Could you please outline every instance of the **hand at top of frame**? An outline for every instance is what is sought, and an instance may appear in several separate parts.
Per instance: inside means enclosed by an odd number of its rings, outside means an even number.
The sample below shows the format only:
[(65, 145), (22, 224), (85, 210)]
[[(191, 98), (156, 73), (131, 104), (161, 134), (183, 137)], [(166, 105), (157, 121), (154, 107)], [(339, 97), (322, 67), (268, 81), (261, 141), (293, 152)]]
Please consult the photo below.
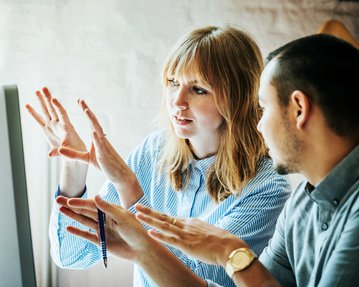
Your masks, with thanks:
[(98, 194), (94, 199), (83, 199), (75, 198), (69, 199), (60, 195), (56, 200), (61, 206), (60, 211), (64, 214), (82, 224), (96, 231), (95, 233), (79, 229), (72, 226), (67, 227), (68, 232), (88, 240), (100, 246), (99, 238), (98, 217), (97, 209), (102, 210), (106, 215), (105, 228), (107, 249), (113, 254), (122, 258), (137, 262), (140, 255), (144, 253), (146, 249), (151, 248), (154, 241), (150, 238), (145, 230), (132, 213), (120, 206), (104, 202)]
[(60, 147), (67, 147), (82, 151), (87, 151), (86, 146), (79, 136), (71, 122), (64, 107), (60, 103), (57, 99), (52, 97), (49, 89), (45, 87), (40, 91), (36, 91), (36, 95), (41, 106), (43, 117), (29, 104), (25, 105), (30, 114), (43, 129), (46, 137), (51, 147), (48, 155), (52, 157), (60, 155), (59, 150)]
[(142, 188), (140, 186), (135, 175), (123, 160), (108, 140), (100, 124), (95, 115), (84, 100), (79, 100), (79, 104), (86, 115), (90, 123), (92, 128), (93, 142), (89, 151), (82, 151), (67, 147), (61, 147), (59, 150), (60, 154), (70, 158), (92, 164), (102, 170), (107, 178), (114, 184), (120, 196), (123, 206), (127, 208), (133, 205), (143, 194)]
[(153, 230), (149, 230), (150, 236), (157, 240), (168, 244), (180, 249), (187, 254), (210, 264), (213, 264), (225, 266), (229, 254), (235, 249), (243, 247), (248, 247), (245, 242), (228, 232), (198, 219), (193, 218), (183, 219), (175, 218), (152, 210), (142, 205), (138, 204), (135, 207), (138, 212), (136, 215), (137, 219), (155, 228), (157, 231)]

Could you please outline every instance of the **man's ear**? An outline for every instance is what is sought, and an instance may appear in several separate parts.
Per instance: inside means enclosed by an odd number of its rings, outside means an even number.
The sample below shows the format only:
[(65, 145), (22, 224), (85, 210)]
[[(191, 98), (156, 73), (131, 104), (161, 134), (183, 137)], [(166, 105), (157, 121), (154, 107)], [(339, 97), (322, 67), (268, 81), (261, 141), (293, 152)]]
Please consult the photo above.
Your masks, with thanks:
[(292, 107), (292, 110), (294, 114), (297, 129), (302, 129), (307, 121), (309, 117), (310, 111), (310, 103), (308, 97), (302, 92), (298, 90), (295, 90), (290, 96), (290, 103)]

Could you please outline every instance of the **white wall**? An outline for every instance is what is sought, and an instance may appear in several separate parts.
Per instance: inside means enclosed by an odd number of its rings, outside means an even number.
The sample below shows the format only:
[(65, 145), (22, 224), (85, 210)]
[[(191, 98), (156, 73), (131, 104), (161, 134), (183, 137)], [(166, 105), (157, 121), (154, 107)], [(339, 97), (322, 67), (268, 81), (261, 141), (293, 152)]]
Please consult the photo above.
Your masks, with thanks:
[[(160, 108), (161, 90), (160, 72), (164, 58), (172, 45), (188, 28), (210, 24), (225, 23), (235, 24), (251, 33), (258, 42), (264, 54), (292, 39), (315, 33), (323, 22), (330, 17), (336, 1), (286, 0), (261, 1), (257, 0), (198, 0), (194, 1), (160, 0), (85, 0), (0, 0), (0, 82), (4, 84), (17, 83), (20, 89), (22, 104), (29, 103), (37, 105), (33, 92), (46, 84), (67, 108), (79, 131), (89, 141), (89, 128), (85, 118), (76, 104), (76, 98), (85, 98), (98, 115), (109, 138), (121, 155), (125, 157), (153, 128), (152, 122)], [(47, 271), (41, 265), (41, 247), (44, 243), (41, 235), (37, 232), (47, 219), (46, 213), (41, 207), (46, 199), (43, 192), (51, 194), (55, 188), (55, 184), (47, 191), (45, 187), (48, 176), (46, 154), (47, 148), (40, 130), (23, 109), (23, 124), (26, 160), (35, 251), (38, 276)], [(59, 286), (131, 286), (132, 274), (132, 265), (119, 259), (110, 259), (109, 270), (104, 271), (100, 264), (90, 270), (82, 271), (60, 270)], [(342, 3), (337, 8), (336, 18), (344, 22), (355, 37), (359, 39), (359, 3)], [(100, 173), (91, 169), (88, 184), (92, 193), (96, 192), (104, 179)]]

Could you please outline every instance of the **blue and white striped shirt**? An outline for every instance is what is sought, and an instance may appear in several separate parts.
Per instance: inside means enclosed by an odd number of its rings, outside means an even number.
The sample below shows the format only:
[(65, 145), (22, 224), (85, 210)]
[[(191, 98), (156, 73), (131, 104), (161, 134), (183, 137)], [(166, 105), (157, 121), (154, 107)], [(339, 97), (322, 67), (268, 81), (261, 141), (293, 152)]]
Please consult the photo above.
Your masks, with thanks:
[[(279, 175), (273, 170), (271, 159), (263, 159), (257, 174), (245, 187), (239, 196), (230, 195), (227, 199), (219, 204), (214, 203), (206, 189), (205, 178), (210, 166), (214, 163), (215, 156), (200, 160), (193, 160), (190, 165), (191, 175), (187, 189), (183, 191), (177, 191), (173, 190), (165, 174), (161, 174), (158, 170), (158, 162), (161, 156), (165, 139), (164, 132), (155, 132), (145, 139), (143, 143), (129, 156), (127, 163), (136, 175), (144, 193), (138, 202), (160, 212), (174, 216), (199, 218), (241, 237), (259, 255), (274, 233), (275, 224), (286, 200), (289, 196), (290, 186), (285, 177)], [(56, 203), (52, 213), (50, 227), (51, 254), (56, 264), (64, 268), (81, 269), (91, 267), (101, 259), (101, 252), (99, 247), (90, 242), (74, 236), (66, 232), (66, 225), (81, 226), (72, 220), (61, 214)], [(224, 286), (234, 286), (233, 282), (226, 274), (222, 267), (206, 264), (188, 256), (179, 250), (172, 247), (168, 247), (181, 261), (202, 278), (210, 280)], [(157, 286), (139, 266), (135, 265), (134, 278), (134, 286)], [(104, 199), (112, 203), (120, 204), (119, 198), (115, 188), (110, 182), (106, 182), (100, 192)], [(135, 213), (134, 207), (129, 208)]]

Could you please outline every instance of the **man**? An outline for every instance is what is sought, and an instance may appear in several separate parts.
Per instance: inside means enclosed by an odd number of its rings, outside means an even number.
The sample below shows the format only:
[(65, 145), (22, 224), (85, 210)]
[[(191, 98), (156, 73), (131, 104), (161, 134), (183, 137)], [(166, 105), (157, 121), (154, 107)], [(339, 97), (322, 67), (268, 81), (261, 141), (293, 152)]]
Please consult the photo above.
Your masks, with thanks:
[[(262, 74), (259, 95), (260, 105), (263, 109), (263, 115), (257, 127), (262, 132), (277, 171), (281, 174), (299, 172), (309, 180), (301, 184), (291, 196), (278, 220), (275, 233), (268, 246), (257, 260), (255, 255), (242, 240), (224, 231), (198, 220), (185, 221), (154, 212), (142, 206), (137, 206), (139, 220), (158, 229), (161, 233), (150, 230), (151, 237), (179, 248), (190, 255), (209, 263), (222, 265), (238, 286), (351, 286), (359, 281), (359, 98), (359, 80), (356, 71), (359, 66), (359, 51), (347, 43), (329, 35), (313, 35), (289, 43), (269, 55), (267, 64)], [(118, 223), (124, 222), (131, 215), (122, 209), (105, 203), (97, 197), (96, 206), (88, 204), (89, 209), (99, 207)], [(172, 258), (166, 258), (166, 269), (160, 270), (155, 267), (147, 267), (160, 285), (171, 277), (171, 267), (179, 264)], [(146, 248), (140, 248), (149, 243), (149, 238), (146, 244), (141, 243), (131, 247), (138, 258), (145, 262), (151, 262), (156, 266), (156, 257)], [(115, 229), (127, 242), (131, 241), (122, 229), (121, 223)], [(84, 222), (82, 215), (74, 214), (63, 208), (67, 214)], [(173, 276), (173, 286), (184, 286), (178, 277)], [(81, 233), (76, 233), (95, 242), (97, 238)], [(199, 279), (193, 286), (206, 286)], [(155, 243), (156, 254), (163, 252)], [(209, 287), (217, 285), (208, 281)], [(83, 203), (76, 207), (84, 207)], [(120, 252), (114, 253), (123, 256)], [(183, 274), (187, 271), (182, 269)]]

